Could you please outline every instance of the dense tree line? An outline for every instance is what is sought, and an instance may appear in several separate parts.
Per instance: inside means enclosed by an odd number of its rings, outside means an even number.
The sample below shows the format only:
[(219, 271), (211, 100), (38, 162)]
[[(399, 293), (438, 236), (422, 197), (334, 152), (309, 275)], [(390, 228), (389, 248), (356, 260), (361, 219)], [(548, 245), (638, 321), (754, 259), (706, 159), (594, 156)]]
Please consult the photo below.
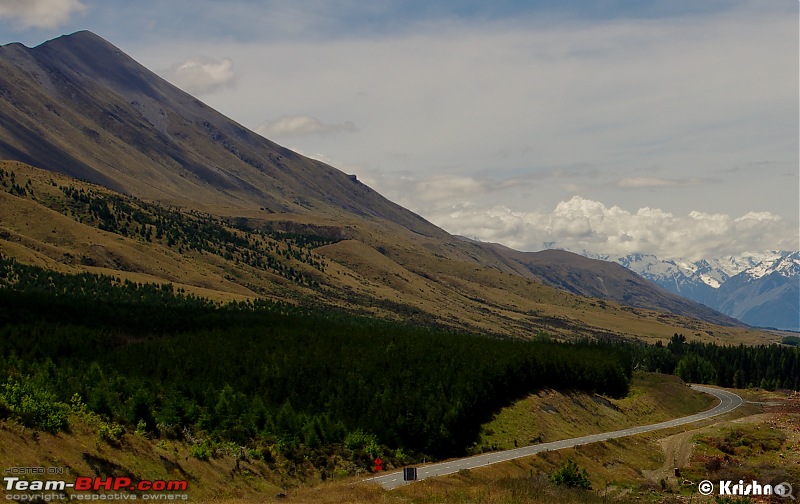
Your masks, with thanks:
[(380, 321), (339, 313), (265, 302), (218, 305), (175, 292), (168, 286), (132, 284), (103, 275), (64, 275), (2, 259), (0, 298), (5, 313), (0, 320), (0, 371), (7, 387), (26, 390), (20, 383), (35, 383), (66, 405), (76, 393), (90, 410), (128, 426), (140, 425), (156, 435), (178, 435), (185, 430), (239, 443), (316, 448), (347, 442), (353, 445), (376, 445), (442, 457), (460, 454), (476, 439), (480, 425), (495, 409), (541, 387), (576, 389), (620, 396), (626, 393), (632, 368), (625, 351), (603, 343), (500, 340)]
[(784, 344), (749, 346), (717, 345), (712, 343), (690, 342), (681, 334), (674, 334), (666, 346), (660, 343), (652, 346), (631, 346), (632, 358), (639, 369), (679, 375), (686, 382), (711, 384), (727, 387), (744, 388), (759, 387), (771, 390), (782, 388), (800, 390), (800, 347)]
[(109, 329), (123, 329), (128, 332), (160, 335), (198, 328), (225, 327), (237, 323), (253, 323), (266, 314), (302, 316), (318, 311), (312, 307), (305, 307), (283, 302), (259, 299), (226, 303), (222, 305), (192, 294), (169, 283), (160, 284), (135, 282), (115, 276), (89, 273), (68, 274), (21, 263), (0, 253), (0, 307), (0, 324), (31, 322), (43, 322)]

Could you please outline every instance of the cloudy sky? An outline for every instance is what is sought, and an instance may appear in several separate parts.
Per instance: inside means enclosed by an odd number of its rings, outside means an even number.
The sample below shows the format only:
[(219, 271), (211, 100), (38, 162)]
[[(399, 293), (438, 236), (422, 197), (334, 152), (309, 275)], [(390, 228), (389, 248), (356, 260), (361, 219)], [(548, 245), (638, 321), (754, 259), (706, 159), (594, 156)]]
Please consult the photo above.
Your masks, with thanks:
[(479, 1), (229, 0), (0, 0), (0, 43), (19, 41), (31, 47), (53, 37), (83, 29), (94, 31), (160, 75), (244, 125), (296, 151), (332, 164), (451, 232), (531, 251), (552, 247), (616, 255), (639, 252), (694, 259), (768, 249), (799, 249), (800, 179), (798, 166), (800, 70), (797, 0), (725, 0)]

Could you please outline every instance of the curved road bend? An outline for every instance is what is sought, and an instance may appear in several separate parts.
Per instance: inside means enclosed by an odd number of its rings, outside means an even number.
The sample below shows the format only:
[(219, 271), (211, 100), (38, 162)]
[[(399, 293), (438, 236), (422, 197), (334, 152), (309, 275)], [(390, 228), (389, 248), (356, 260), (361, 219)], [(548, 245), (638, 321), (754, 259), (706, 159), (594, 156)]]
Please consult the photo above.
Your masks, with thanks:
[[(734, 410), (743, 404), (743, 398), (729, 391), (698, 385), (691, 385), (692, 389), (712, 395), (718, 398), (720, 402), (716, 407), (697, 414), (663, 422), (604, 433), (597, 434), (489, 453), (418, 467), (418, 480), (455, 473), (463, 469), (470, 469), (520, 458), (551, 450), (556, 450), (653, 431), (686, 424), (714, 417)], [(404, 484), (402, 470), (363, 480), (377, 483), (389, 490)]]

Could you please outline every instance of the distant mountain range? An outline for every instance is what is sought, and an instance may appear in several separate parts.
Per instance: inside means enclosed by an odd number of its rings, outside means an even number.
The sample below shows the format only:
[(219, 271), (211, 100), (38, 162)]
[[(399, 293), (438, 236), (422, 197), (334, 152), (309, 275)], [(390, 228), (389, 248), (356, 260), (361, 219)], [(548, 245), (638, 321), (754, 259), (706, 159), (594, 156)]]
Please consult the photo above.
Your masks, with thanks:
[(696, 261), (680, 260), (661, 260), (653, 255), (635, 254), (614, 258), (607, 256), (584, 254), (591, 257), (616, 262), (669, 291), (706, 305), (752, 326), (777, 328), (796, 331), (800, 330), (800, 251), (763, 251)]

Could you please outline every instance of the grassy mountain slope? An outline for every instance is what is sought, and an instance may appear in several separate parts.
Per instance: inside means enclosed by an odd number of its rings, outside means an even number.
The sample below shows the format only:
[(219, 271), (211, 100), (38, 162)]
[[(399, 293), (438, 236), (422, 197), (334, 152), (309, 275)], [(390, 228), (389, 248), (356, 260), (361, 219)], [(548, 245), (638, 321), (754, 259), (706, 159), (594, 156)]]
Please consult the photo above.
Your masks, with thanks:
[(86, 31), (56, 39), (31, 49), (15, 43), (0, 48), (0, 69), (5, 119), (0, 126), (0, 158), (15, 159), (100, 184), (137, 197), (223, 213), (245, 208), (299, 214), (356, 215), (373, 219), (387, 219), (418, 233), (441, 236), (445, 233), (414, 214), (390, 202), (351, 177), (323, 163), (299, 155), (253, 133), (158, 77), (98, 36)]
[(635, 308), (573, 294), (515, 274), (481, 266), (463, 259), (464, 249), (453, 248), (449, 256), (430, 252), (429, 246), (442, 245), (433, 238), (406, 239), (400, 233), (387, 235), (360, 221), (325, 221), (256, 219), (231, 221), (193, 211), (184, 211), (131, 198), (102, 187), (15, 162), (0, 162), (0, 253), (56, 270), (103, 272), (139, 282), (170, 282), (197, 294), (222, 300), (263, 297), (310, 304), (333, 306), (382, 317), (525, 338), (544, 331), (567, 338), (600, 335), (650, 340), (667, 339), (677, 331), (706, 341), (763, 342), (773, 339), (772, 335), (740, 327), (723, 327), (671, 314)]
[(573, 253), (557, 250), (547, 250), (534, 253), (522, 253), (508, 250), (505, 254), (515, 259), (529, 271), (549, 285), (580, 295), (614, 300), (630, 306), (669, 311), (675, 313), (689, 314), (700, 319), (726, 325), (741, 325), (739, 321), (731, 317), (724, 316), (712, 309), (671, 293), (636, 275), (632, 275), (630, 270), (618, 264), (590, 259)]

